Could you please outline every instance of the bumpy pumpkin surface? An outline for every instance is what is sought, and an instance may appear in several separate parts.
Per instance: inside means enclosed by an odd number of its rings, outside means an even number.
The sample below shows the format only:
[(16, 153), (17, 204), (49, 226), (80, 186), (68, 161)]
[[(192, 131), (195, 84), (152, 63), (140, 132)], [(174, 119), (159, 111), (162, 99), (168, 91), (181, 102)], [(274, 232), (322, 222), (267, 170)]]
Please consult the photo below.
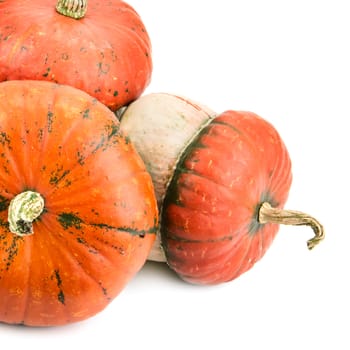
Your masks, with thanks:
[[(167, 94), (146, 94), (128, 106), (121, 118), (121, 128), (126, 131), (141, 155), (154, 182), (161, 216), (157, 242), (149, 256), (149, 260), (164, 261), (183, 279), (189, 282), (199, 284), (215, 284), (232, 280), (251, 268), (255, 263), (262, 258), (274, 239), (280, 224), (310, 225), (315, 232), (315, 237), (308, 241), (308, 248), (312, 248), (323, 239), (323, 228), (315, 219), (301, 212), (283, 209), (292, 181), (291, 162), (288, 152), (279, 134), (271, 124), (254, 113), (230, 111), (217, 115), (190, 101)], [(187, 131), (183, 133), (177, 132), (180, 128)]]
[[(72, 87), (37, 81), (11, 81), (0, 83), (0, 322), (38, 326), (59, 325), (83, 320), (102, 310), (116, 296), (143, 265), (154, 241), (157, 222), (157, 206), (151, 179), (141, 159), (128, 139), (119, 130), (119, 122), (108, 108), (85, 93)], [(14, 202), (23, 194), (30, 199), (36, 194), (43, 200), (41, 211), (31, 222), (22, 215), (26, 210)], [(30, 204), (29, 209), (34, 210), (35, 204)]]
[[(149, 83), (152, 71), (151, 48), (150, 40), (144, 25), (140, 17), (131, 6), (124, 2), (116, 0), (110, 1), (89, 0), (86, 8), (87, 0), (18, 0), (16, 1), (0, 1), (0, 81), (21, 79), (44, 80), (70, 85), (85, 91), (113, 110), (122, 106), (137, 98)], [(56, 3), (58, 8), (67, 15), (62, 14), (55, 10)]]
[(232, 280), (253, 266), (265, 253), (277, 233), (278, 225), (272, 224), (260, 224), (258, 220), (259, 207), (266, 202), (273, 207), (281, 208), (285, 204), (291, 184), (291, 163), (286, 149), (278, 134), (270, 124), (252, 113), (228, 111), (219, 116), (204, 128), (182, 155), (170, 184), (163, 204), (162, 225), (161, 233), (168, 262), (177, 273), (190, 282), (211, 284)]

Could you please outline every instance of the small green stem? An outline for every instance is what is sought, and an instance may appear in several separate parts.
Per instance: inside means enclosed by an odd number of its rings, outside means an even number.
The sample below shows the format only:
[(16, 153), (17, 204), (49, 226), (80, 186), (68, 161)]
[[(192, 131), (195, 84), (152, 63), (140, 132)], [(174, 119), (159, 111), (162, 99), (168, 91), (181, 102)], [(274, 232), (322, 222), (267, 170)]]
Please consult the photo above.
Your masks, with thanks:
[(84, 17), (87, 10), (87, 0), (58, 0), (56, 6), (56, 8), (57, 12), (65, 16), (67, 16), (76, 19), (80, 19)]
[(8, 213), (9, 228), (11, 232), (16, 234), (20, 236), (25, 236), (33, 233), (33, 226), (32, 222), (41, 215), (44, 208), (44, 199), (39, 193), (31, 191), (26, 191), (19, 194), (12, 199), (9, 206)]
[(259, 212), (259, 216), (258, 220), (261, 224), (270, 223), (289, 225), (306, 225), (311, 227), (315, 233), (314, 237), (307, 241), (307, 245), (310, 250), (312, 249), (323, 240), (325, 236), (323, 226), (314, 218), (309, 215), (302, 212), (297, 211), (287, 210), (276, 208), (271, 207), (269, 203), (265, 202), (261, 205)]

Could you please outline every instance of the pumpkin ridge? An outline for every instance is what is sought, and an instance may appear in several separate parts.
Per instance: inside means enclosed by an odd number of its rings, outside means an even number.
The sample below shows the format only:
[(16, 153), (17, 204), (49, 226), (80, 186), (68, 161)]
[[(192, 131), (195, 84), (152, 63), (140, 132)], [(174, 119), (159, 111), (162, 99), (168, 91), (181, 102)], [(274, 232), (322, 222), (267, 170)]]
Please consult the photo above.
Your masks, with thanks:
[[(77, 118), (70, 126), (68, 130), (65, 131), (65, 133), (62, 138), (60, 144), (60, 145), (63, 150), (65, 146), (70, 140), (71, 134), (81, 127), (82, 120), (81, 122), (81, 120)], [(91, 112), (93, 104), (91, 102), (90, 104), (86, 106), (85, 113), (87, 111)], [(43, 149), (45, 149), (46, 148), (45, 139), (44, 140), (43, 145)], [(86, 119), (87, 118), (86, 115), (82, 114), (82, 119)]]
[[(199, 176), (202, 176), (198, 173), (191, 169), (187, 169), (184, 165), (185, 162), (190, 153), (196, 148), (206, 148), (206, 146), (200, 146), (200, 139), (205, 135), (209, 133), (211, 128), (215, 125), (224, 125), (228, 127), (239, 134), (248, 139), (247, 135), (243, 134), (241, 130), (230, 124), (226, 122), (219, 119), (220, 116), (216, 116), (215, 118), (209, 119), (204, 123), (201, 126), (197, 132), (183, 149), (180, 153), (178, 160), (174, 168), (175, 168), (173, 176), (169, 180), (167, 187), (167, 189), (172, 181), (172, 179), (176, 177), (175, 173), (178, 171), (182, 173), (193, 173)], [(210, 178), (205, 178), (216, 184), (227, 188), (226, 186), (217, 182)], [(254, 150), (254, 147), (250, 147), (251, 150)], [(167, 195), (167, 190), (165, 193), (165, 198)], [(181, 175), (179, 173), (178, 177)]]
[[(177, 198), (179, 197), (178, 191), (181, 191), (181, 188), (186, 188), (185, 184), (180, 183), (180, 179), (183, 174), (192, 174), (201, 178), (208, 182), (212, 183), (216, 186), (222, 187), (225, 191), (231, 192), (230, 188), (224, 184), (216, 181), (213, 178), (205, 176), (194, 169), (189, 169), (184, 165), (192, 152), (199, 148), (207, 148), (207, 146), (201, 144), (201, 140), (205, 135), (209, 134), (213, 127), (216, 126), (212, 124), (220, 124), (227, 125), (227, 123), (217, 123), (215, 117), (207, 123), (192, 139), (190, 143), (185, 147), (178, 160), (177, 164), (167, 188), (162, 208), (167, 208), (171, 202), (180, 207), (185, 207)], [(160, 225), (160, 232), (163, 237), (167, 238), (162, 240), (164, 241), (168, 239), (170, 231), (163, 227), (167, 225)], [(183, 242), (192, 243), (192, 240), (188, 240), (171, 233), (173, 239)], [(161, 212), (162, 218), (161, 222), (166, 222), (163, 212)], [(221, 241), (221, 236), (219, 239), (209, 240), (214, 242)], [(209, 215), (201, 210), (202, 215), (208, 216)], [(237, 133), (237, 128), (230, 128)], [(235, 235), (240, 235), (236, 231)], [(202, 242), (207, 240), (200, 239)], [(188, 208), (191, 208), (190, 204)], [(191, 183), (196, 181), (191, 181)]]
[[(218, 119), (220, 116), (216, 117), (208, 120), (198, 132), (184, 148), (178, 160), (174, 171), (168, 183), (163, 202), (162, 208), (166, 208), (168, 204), (172, 202), (179, 206), (184, 206), (175, 198), (178, 198), (178, 192), (184, 184), (179, 184), (179, 180), (183, 174), (192, 174), (216, 185), (226, 190), (230, 191), (230, 188), (224, 184), (217, 182), (213, 178), (205, 176), (193, 169), (188, 169), (184, 164), (194, 150), (198, 148), (208, 148), (200, 142), (203, 136), (207, 135), (216, 125), (224, 125), (240, 135), (243, 133), (238, 128), (222, 120)], [(160, 225), (160, 232), (167, 237), (167, 233), (162, 233), (164, 229), (162, 225)], [(161, 223), (164, 220), (163, 211), (160, 214), (162, 217)], [(250, 146), (249, 149), (255, 151), (254, 147)], [(251, 143), (247, 136), (243, 135), (247, 140)]]
[[(189, 154), (196, 145), (197, 143), (196, 141), (200, 139), (201, 135), (204, 131), (208, 125), (210, 125), (213, 119), (209, 118), (205, 122), (201, 124), (196, 133), (191, 137), (187, 143), (179, 153), (178, 158), (174, 165), (174, 169), (173, 173), (169, 178), (167, 183), (165, 187), (166, 188), (164, 194), (163, 199), (162, 197), (161, 202), (166, 203), (168, 196), (172, 197), (172, 195), (167, 192), (172, 192), (171, 187), (177, 188), (176, 184), (180, 176), (181, 169), (185, 169), (184, 163)], [(162, 204), (163, 209), (166, 205)], [(159, 215), (162, 216), (162, 211)]]
[[(49, 139), (48, 133), (49, 134), (48, 128), (49, 129), (48, 124), (47, 126), (40, 129), (37, 136), (40, 147), (38, 156), (38, 160), (37, 164), (40, 166), (43, 162), (43, 157), (47, 148), (47, 143)], [(31, 181), (33, 185), (33, 187), (37, 187), (39, 183), (40, 179), (40, 176), (35, 176)]]
[[(192, 264), (197, 264), (198, 268), (195, 273), (192, 270), (189, 275), (187, 272), (188, 270), (186, 267), (182, 272), (181, 268), (177, 268), (175, 262), (174, 266), (174, 270), (181, 275), (181, 278), (188, 281), (192, 283), (201, 284), (215, 284), (219, 281), (228, 281), (234, 278), (238, 277), (238, 272), (245, 261), (250, 249), (251, 239), (249, 239), (249, 244), (245, 252), (241, 255), (240, 262), (238, 267), (234, 264), (236, 272), (233, 277), (232, 270), (229, 269), (231, 265), (232, 257), (236, 255), (239, 250), (246, 245), (246, 240), (242, 239), (242, 236), (238, 236), (236, 242), (237, 243), (231, 242), (226, 246), (224, 250), (219, 250), (211, 259), (206, 261), (204, 266), (200, 266), (200, 262), (197, 261)], [(225, 278), (222, 273), (215, 278), (216, 273), (217, 269), (217, 261), (220, 261), (220, 266), (227, 266), (230, 271), (225, 273), (226, 276), (230, 276)], [(173, 259), (177, 257), (171, 257), (171, 253), (170, 251), (168, 257)], [(207, 242), (203, 241), (204, 245)], [(209, 246), (208, 250), (212, 249)], [(207, 278), (209, 282), (206, 282)]]
[[(245, 265), (248, 261), (247, 257), (249, 256), (251, 250), (252, 240), (251, 238), (245, 238), (245, 240), (241, 238), (241, 239), (237, 245), (233, 247), (235, 249), (230, 249), (228, 253), (225, 257), (224, 255), (224, 259), (222, 262), (222, 266), (225, 266), (227, 263), (232, 261), (232, 257), (235, 256), (244, 246), (244, 252), (240, 257), (240, 261), (238, 264), (234, 263), (235, 269), (233, 270), (229, 269), (231, 270), (229, 274), (226, 273), (226, 278), (224, 278), (228, 281), (238, 277), (241, 274), (245, 271)], [(215, 284), (217, 280), (215, 279), (210, 282), (211, 284)], [(216, 279), (221, 280), (222, 278), (221, 276)], [(231, 272), (234, 271), (234, 273)]]
[[(101, 292), (108, 302), (112, 299), (109, 295), (108, 297), (108, 292), (106, 288), (102, 286), (102, 282), (95, 277), (90, 273), (86, 270), (88, 269), (82, 267), (80, 262), (71, 249), (71, 246), (67, 244), (64, 249), (68, 251), (77, 263), (76, 265), (80, 267), (80, 269), (89, 280), (93, 281), (95, 285), (99, 287), (101, 291)], [(97, 253), (92, 253), (91, 248), (95, 249), (99, 256), (103, 258), (104, 262), (106, 262), (111, 266), (115, 265), (114, 264), (111, 260), (107, 258), (105, 254), (99, 250), (95, 248), (90, 245), (85, 245), (87, 249), (88, 248), (89, 248), (88, 252), (91, 254), (95, 254)], [(79, 241), (76, 240), (78, 243), (79, 245)], [(59, 299), (59, 294), (58, 297)]]
[[(288, 188), (290, 181), (283, 176), (283, 179), (280, 173), (276, 174), (276, 169), (284, 175), (289, 175), (290, 171), (286, 171), (284, 163), (280, 164), (281, 160), (289, 163), (289, 170), (290, 168), (290, 164), (288, 152), (278, 132), (270, 123), (254, 113), (250, 112), (235, 112), (235, 116), (240, 123), (244, 118), (250, 122), (259, 121), (264, 129), (268, 128), (273, 133), (272, 136), (274, 140), (278, 142), (280, 150), (283, 150), (283, 154), (277, 153), (277, 158), (274, 156), (273, 170), (271, 171), (269, 179), (260, 179), (260, 183), (259, 187), (260, 193), (260, 197), (256, 207), (258, 207), (266, 201), (270, 203), (273, 206), (277, 206), (281, 204), (276, 199), (274, 194), (281, 191), (279, 184), (284, 185), (284, 188)], [(261, 156), (259, 153), (251, 134), (245, 130), (245, 132), (232, 125), (233, 130), (239, 132), (241, 138), (244, 138), (245, 142), (249, 147), (250, 151), (254, 152), (255, 156), (253, 157), (260, 160)], [(215, 120), (216, 123), (229, 124), (224, 120), (226, 112), (219, 116)], [(257, 220), (256, 209), (252, 218), (252, 220)], [(234, 123), (235, 119), (231, 117), (231, 119)]]
[[(149, 40), (148, 38), (146, 41), (146, 38), (140, 38), (140, 36), (136, 42), (136, 46), (137, 44), (140, 53), (144, 53), (147, 57), (151, 55), (151, 54), (152, 53), (147, 51), (147, 46), (150, 50), (151, 48)], [(133, 39), (137, 34), (136, 30), (135, 30), (124, 24), (118, 24), (117, 28), (115, 28), (115, 30), (124, 31), (124, 34), (126, 34), (129, 36), (129, 40)], [(144, 32), (146, 28), (142, 27), (141, 31)], [(151, 67), (151, 63), (149, 60), (149, 64)]]
[[(80, 248), (80, 252), (82, 245), (77, 239), (73, 239), (76, 237), (75, 234), (71, 235), (58, 236), (54, 234), (50, 234), (51, 244), (49, 244), (47, 250), (55, 241), (55, 248), (61, 251), (60, 255), (64, 256), (69, 261), (74, 261), (75, 262), (74, 266), (79, 267), (80, 271), (82, 271), (86, 277), (94, 283), (101, 291), (108, 301), (111, 299), (106, 293), (106, 288), (104, 288), (99, 280), (90, 273), (82, 265), (75, 252), (72, 248), (76, 246)], [(84, 247), (89, 250), (83, 252), (82, 256), (88, 255), (91, 260), (91, 254), (95, 256), (98, 251), (98, 257), (103, 259), (105, 265), (105, 262), (112, 267), (114, 264), (105, 254), (91, 245), (83, 244)], [(62, 298), (62, 292), (64, 295), (64, 291), (62, 287), (62, 280), (59, 287), (61, 287), (57, 294), (58, 301), (65, 305), (67, 304), (61, 302), (60, 298)], [(91, 249), (91, 248), (95, 250), (95, 254)], [(49, 232), (48, 228), (44, 229)], [(52, 262), (54, 266), (54, 262), (52, 261)], [(57, 269), (53, 270), (56, 271)]]
[[(245, 143), (249, 146), (249, 150), (255, 154), (254, 158), (259, 160), (260, 156), (255, 146), (254, 142), (249, 135), (245, 132), (244, 132), (239, 128), (234, 125), (229, 123), (224, 120), (221, 119), (223, 119), (222, 115), (226, 113), (228, 112), (225, 112), (221, 115), (217, 116), (218, 117), (214, 119), (216, 125), (222, 125), (229, 128), (231, 130), (238, 134), (239, 134), (240, 138), (243, 138)], [(237, 119), (240, 117), (241, 112), (234, 112)], [(235, 118), (231, 118), (232, 121)]]
[[(189, 154), (185, 155), (184, 161), (179, 164), (178, 165), (175, 171), (179, 172), (177, 181), (176, 182), (177, 185), (174, 185), (175, 189), (181, 187), (178, 182), (179, 178), (183, 175), (190, 174), (194, 176), (198, 176), (198, 177), (207, 181), (215, 185), (224, 189), (224, 190), (231, 191), (230, 187), (225, 184), (219, 182), (212, 178), (213, 177), (206, 176), (197, 171), (193, 169), (186, 168), (184, 165), (185, 160), (186, 161)], [(205, 147), (200, 147), (194, 146), (193, 149), (199, 148), (203, 148)], [(193, 151), (191, 149), (189, 153)], [(178, 202), (176, 203), (180, 205)]]
[[(231, 262), (234, 256), (236, 256), (242, 247), (245, 247), (244, 252), (241, 256), (239, 264), (234, 264), (235, 266), (234, 273), (231, 272), (234, 271), (230, 269), (230, 274), (226, 273), (226, 280), (228, 281), (236, 278), (247, 270), (249, 265), (254, 261), (247, 257), (251, 255), (253, 239), (255, 238), (249, 237), (241, 237), (240, 244), (231, 249), (228, 254), (227, 254), (223, 263), (223, 266), (225, 266), (227, 261)], [(223, 277), (219, 277), (218, 280), (219, 280)], [(210, 282), (215, 284), (215, 281)]]
[[(46, 195), (50, 195), (61, 181), (65, 179), (67, 175), (74, 173), (79, 167), (83, 166), (86, 161), (91, 157), (95, 156), (96, 153), (101, 152), (114, 145), (121, 141), (127, 143), (125, 137), (120, 132), (119, 122), (111, 118), (106, 121), (104, 128), (101, 128), (100, 132), (94, 139), (89, 141), (89, 144), (84, 144), (78, 148), (75, 153), (75, 158), (69, 166), (69, 170), (64, 170), (61, 162), (57, 163), (56, 169), (52, 169), (51, 172), (50, 184), (54, 186), (47, 190)], [(76, 119), (72, 125), (66, 130), (68, 131), (63, 137), (58, 150), (58, 155), (60, 156), (65, 144), (70, 141), (69, 137), (75, 130), (79, 130), (87, 119), (85, 115), (81, 112), (81, 119)], [(89, 110), (92, 113), (94, 113), (93, 107), (96, 103), (91, 102), (86, 106), (85, 111)], [(42, 150), (46, 147), (49, 136), (44, 136), (43, 135)], [(87, 155), (83, 148), (87, 148), (93, 144), (95, 142), (94, 148), (89, 148)], [(57, 128), (60, 124), (51, 124), (51, 128), (53, 127)], [(40, 152), (41, 160), (44, 156), (44, 152)], [(99, 109), (95, 112), (98, 113)], [(43, 134), (47, 135), (47, 133)]]
[[(250, 262), (250, 258), (248, 259), (246, 258), (250, 255), (252, 247), (252, 241), (253, 241), (252, 237), (245, 238), (247, 242), (248, 240), (248, 244), (246, 244), (246, 248), (244, 254), (242, 254), (240, 263), (238, 264), (236, 269), (235, 270), (234, 274), (231, 274), (230, 279), (236, 278), (237, 277), (241, 274), (246, 271), (247, 267)], [(234, 255), (232, 251), (231, 255), (232, 254), (231, 256)]]
[[(138, 54), (134, 53), (134, 57), (143, 55), (143, 54), (147, 57), (151, 57), (151, 52), (148, 53), (147, 47), (151, 51), (151, 45), (149, 37), (140, 37), (136, 31), (131, 29), (128, 24), (106, 21), (97, 24), (91, 21), (89, 25), (85, 25), (84, 29), (84, 33), (90, 32), (90, 41), (94, 41), (97, 46), (95, 60), (99, 78), (102, 76), (112, 76), (114, 72), (114, 67), (118, 67), (120, 63), (119, 53), (124, 51), (122, 49), (118, 48), (110, 42), (104, 42), (102, 46), (94, 40), (96, 33), (101, 33), (99, 37), (104, 37), (106, 29), (113, 32), (123, 34), (123, 36), (128, 36), (127, 42), (134, 42), (134, 48), (137, 46), (139, 50)], [(131, 92), (127, 89), (123, 91), (120, 89), (112, 91), (111, 87), (108, 91), (109, 95), (119, 99), (122, 96)], [(102, 85), (106, 82), (101, 79), (100, 85), (95, 87), (93, 91), (87, 91), (90, 95), (98, 94), (105, 89)], [(143, 88), (135, 85), (130, 88), (135, 96), (138, 96)], [(112, 77), (117, 81), (121, 81), (125, 71), (118, 70), (116, 76)], [(151, 59), (149, 59), (143, 63), (148, 66), (142, 69), (151, 71), (153, 67)], [(106, 64), (104, 60), (107, 53), (111, 55), (114, 65)], [(118, 102), (109, 103), (105, 97), (105, 101), (101, 100), (105, 105), (107, 105), (113, 110), (115, 109), (114, 105), (117, 104), (119, 106)], [(143, 85), (148, 86), (151, 79), (151, 75), (143, 83)], [(137, 80), (137, 78), (133, 79), (129, 78), (123, 83), (125, 84), (131, 81)], [(130, 10), (130, 13), (135, 14), (134, 10)], [(141, 32), (146, 33), (145, 29)]]
[[(19, 179), (21, 178), (20, 174), (21, 172), (18, 166), (18, 162), (16, 160), (16, 156), (12, 151), (10, 148), (6, 147), (6, 148), (3, 153), (4, 157), (7, 161), (8, 162), (8, 166), (10, 166), (14, 176), (13, 177), (14, 182), (12, 183), (16, 184), (20, 182)], [(0, 179), (1, 183), (6, 183), (7, 175), (8, 170), (5, 169), (5, 172), (0, 171)], [(15, 192), (19, 191), (18, 187), (16, 185), (16, 189)]]
[(178, 155), (178, 159), (177, 160), (173, 166), (175, 170), (174, 169), (174, 173), (170, 176), (168, 181), (166, 185), (166, 188), (163, 200), (165, 200), (165, 197), (167, 197), (167, 192), (171, 182), (172, 182), (174, 177), (175, 177), (175, 173), (178, 166), (184, 162), (188, 152), (189, 152), (188, 148), (190, 148), (196, 141), (196, 140), (200, 138), (201, 134), (206, 127), (211, 123), (213, 119), (208, 115), (209, 118), (203, 122), (200, 126), (197, 131), (188, 141), (181, 150)]
[[(33, 289), (34, 283), (29, 283), (35, 278), (32, 272), (32, 268), (33, 262), (32, 264), (31, 257), (35, 255), (35, 250), (38, 246), (36, 244), (38, 240), (39, 235), (35, 234), (34, 236), (22, 238), (24, 241), (24, 245), (28, 247), (29, 255), (29, 259), (30, 263), (28, 265), (28, 270), (26, 282), (24, 290), (26, 291), (26, 295), (23, 299), (23, 314), (21, 318), (23, 320), (21, 323), (25, 324), (25, 320), (32, 318), (30, 304), (30, 297), (37, 292)], [(53, 263), (53, 261), (48, 253), (47, 253), (45, 263), (48, 265)], [(49, 251), (47, 248), (49, 247), (45, 241), (46, 240), (42, 240), (42, 244), (44, 241), (44, 246), (41, 245), (41, 248), (45, 251)], [(46, 276), (50, 281), (49, 276), (45, 275), (41, 281), (44, 281)], [(40, 221), (40, 225), (42, 225), (44, 221)], [(27, 244), (30, 239), (30, 246)], [(39, 289), (40, 291), (41, 287), (40, 285)], [(22, 237), (16, 236), (20, 238)], [(19, 322), (14, 322), (17, 323)]]
[[(75, 178), (74, 179), (68, 178), (67, 181), (69, 181), (69, 186), (73, 186), (73, 189), (71, 189), (70, 194), (71, 198), (69, 200), (70, 206), (75, 208), (77, 210), (81, 208), (86, 209), (86, 202), (89, 202), (88, 193), (91, 185), (95, 185), (95, 183), (98, 183), (98, 177), (91, 179), (90, 184), (84, 184), (80, 183), (81, 187), (80, 190), (75, 188), (74, 184), (80, 180)], [(57, 198), (53, 195), (56, 190), (58, 192), (63, 187), (67, 187), (65, 184), (61, 187), (57, 187), (57, 188), (53, 186), (45, 193), (45, 197), (52, 197), (50, 201), (47, 205), (46, 209), (53, 212), (60, 212), (61, 205), (64, 203), (67, 203), (67, 199), (61, 197)], [(130, 181), (130, 177), (127, 173), (123, 178), (118, 178), (118, 184), (122, 185), (124, 182), (127, 183)], [(79, 196), (82, 190), (86, 191), (87, 195), (85, 198), (79, 198), (75, 200), (74, 196)], [(75, 177), (75, 171), (69, 172), (69, 176)], [(136, 170), (134, 174), (138, 175), (144, 171), (136, 172)], [(66, 214), (71, 214), (71, 212), (67, 212)], [(79, 171), (80, 169), (76, 170)]]
[[(32, 264), (28, 262), (30, 262), (32, 258), (32, 251), (33, 237), (26, 237), (24, 247), (23, 249), (27, 250), (28, 252), (27, 265), (26, 263), (27, 269), (27, 277), (25, 283), (26, 286), (29, 286), (30, 284), (32, 268)], [(25, 320), (27, 316), (26, 316), (28, 309), (30, 294), (30, 289), (28, 288), (24, 288), (24, 294), (25, 292), (23, 299), (23, 311), (22, 320)]]
[[(21, 119), (23, 115), (17, 116), (19, 129), (18, 134), (18, 142), (22, 142), (24, 146), (20, 155), (15, 151), (14, 140), (9, 134), (11, 134), (13, 130), (9, 130), (12, 126), (7, 117), (7, 108), (12, 108), (16, 102), (12, 101), (10, 97), (13, 92), (16, 98), (27, 93), (26, 89), (22, 86), (16, 90), (14, 89), (9, 92), (2, 92), (0, 98), (1, 98), (0, 109), (1, 120), (0, 127), (0, 140), (2, 164), (3, 171), (1, 171), (0, 178), (2, 183), (6, 183), (8, 175), (10, 172), (13, 177), (13, 187), (9, 192), (16, 193), (20, 191), (21, 175), (22, 170), (17, 159), (27, 154), (26, 150), (27, 138), (26, 129)], [(8, 84), (12, 85), (9, 81)]]
[[(75, 257), (75, 255), (71, 249), (76, 243), (81, 244), (78, 246), (83, 245), (87, 250), (88, 248), (88, 253), (95, 254), (99, 253), (98, 254), (103, 257), (106, 261), (112, 265), (113, 265), (113, 262), (107, 257), (98, 249), (91, 244), (90, 244), (86, 241), (84, 237), (78, 236), (72, 231), (70, 232), (68, 231), (69, 234), (63, 235), (59, 237), (53, 234), (51, 234), (52, 239), (53, 239), (60, 243), (64, 243), (65, 249), (69, 250), (71, 254), (71, 255)], [(83, 227), (79, 226), (77, 227), (72, 227), (79, 230)], [(86, 225), (82, 220), (79, 224), (80, 225)], [(52, 214), (52, 217), (55, 218), (56, 214)], [(49, 232), (49, 227), (45, 229)], [(78, 259), (77, 262), (80, 266)], [(66, 231), (69, 228), (65, 228)], [(59, 224), (61, 224), (60, 221)]]
[[(271, 192), (278, 192), (282, 191), (288, 194), (289, 190), (289, 185), (292, 181), (291, 163), (288, 152), (282, 141), (281, 146), (282, 152), (278, 154), (278, 159), (276, 160), (275, 167), (272, 172), (270, 180), (268, 186)], [(279, 206), (279, 203), (269, 203), (273, 206)], [(285, 170), (288, 169), (288, 171)]]
[(250, 238), (256, 240), (258, 239), (258, 247), (259, 254), (253, 254), (254, 258), (253, 263), (254, 264), (260, 260), (260, 259), (263, 255), (266, 249), (266, 247), (270, 247), (269, 246), (268, 242), (265, 243), (266, 233), (266, 225), (262, 227), (261, 227), (258, 233), (259, 234), (253, 235), (255, 236), (250, 236)]

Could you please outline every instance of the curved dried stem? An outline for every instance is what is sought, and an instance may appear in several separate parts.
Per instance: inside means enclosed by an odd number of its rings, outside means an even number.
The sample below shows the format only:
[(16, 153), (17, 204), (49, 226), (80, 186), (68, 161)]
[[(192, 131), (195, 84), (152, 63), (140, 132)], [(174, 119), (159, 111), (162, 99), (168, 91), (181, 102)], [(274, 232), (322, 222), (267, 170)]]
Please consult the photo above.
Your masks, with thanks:
[(288, 210), (270, 207), (272, 206), (269, 203), (265, 202), (260, 207), (258, 220), (261, 224), (270, 223), (280, 224), (287, 225), (304, 225), (309, 226), (314, 230), (315, 236), (307, 241), (307, 246), (309, 250), (313, 249), (317, 245), (324, 239), (325, 235), (323, 226), (313, 217), (305, 213), (298, 211)]

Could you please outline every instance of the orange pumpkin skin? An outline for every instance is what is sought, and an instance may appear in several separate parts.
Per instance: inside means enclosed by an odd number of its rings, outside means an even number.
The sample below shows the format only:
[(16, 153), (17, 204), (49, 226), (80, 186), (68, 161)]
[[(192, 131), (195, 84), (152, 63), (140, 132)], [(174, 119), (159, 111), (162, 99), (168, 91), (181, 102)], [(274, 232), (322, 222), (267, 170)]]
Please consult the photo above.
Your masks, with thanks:
[(62, 15), (55, 11), (56, 0), (19, 0), (0, 2), (0, 81), (21, 79), (44, 80), (70, 85), (85, 91), (113, 110), (125, 105), (140, 96), (150, 82), (152, 70), (151, 45), (149, 37), (141, 19), (132, 7), (125, 2), (116, 0), (110, 1), (89, 0), (86, 14), (84, 18), (78, 20)]
[(278, 208), (282, 208), (287, 198), (292, 179), (290, 158), (281, 138), (271, 124), (251, 112), (228, 111), (213, 119), (210, 124), (203, 128), (200, 133), (187, 148), (181, 156), (163, 202), (161, 222), (161, 238), (168, 265), (185, 281), (198, 284), (216, 284), (232, 280), (251, 268), (263, 256), (275, 237), (279, 226), (275, 224), (260, 224), (258, 220), (258, 211), (264, 201)]
[[(41, 81), (9, 81), (0, 84), (0, 297), (0, 322), (38, 326), (61, 325), (89, 318), (106, 307), (143, 265), (154, 241), (157, 222), (157, 208), (152, 181), (141, 159), (128, 139), (119, 130), (119, 123), (112, 111), (85, 93), (74, 88)], [(7, 219), (10, 201), (18, 194), (28, 190), (40, 193), (45, 202), (44, 211), (33, 223), (33, 235), (19, 236), (9, 231)]]

